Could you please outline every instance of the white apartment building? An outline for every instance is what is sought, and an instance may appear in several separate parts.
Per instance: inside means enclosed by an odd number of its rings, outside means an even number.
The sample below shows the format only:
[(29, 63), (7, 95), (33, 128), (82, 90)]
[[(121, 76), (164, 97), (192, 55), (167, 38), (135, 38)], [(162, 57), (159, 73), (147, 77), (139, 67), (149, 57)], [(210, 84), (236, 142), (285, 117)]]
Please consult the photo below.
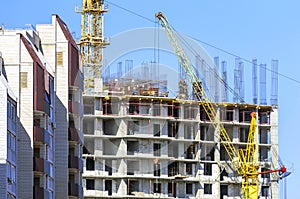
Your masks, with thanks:
[(16, 96), (18, 105), (17, 117), (19, 118), (18, 130), (17, 155), (17, 192), (18, 198), (35, 198), (40, 199), (47, 198), (82, 198), (82, 189), (81, 182), (82, 164), (81, 155), (83, 140), (81, 130), (81, 112), (82, 102), (81, 98), (82, 82), (82, 77), (80, 69), (79, 50), (66, 25), (57, 15), (52, 15), (52, 24), (37, 25), (36, 31), (34, 28), (22, 30), (2, 30), (0, 37), (0, 49), (3, 53), (9, 84)]
[(16, 146), (17, 140), (17, 100), (10, 87), (9, 88), (6, 72), (4, 65), (4, 61), (2, 57), (2, 53), (0, 51), (0, 119), (0, 178), (3, 180), (0, 184), (0, 198), (7, 199), (12, 199), (17, 198), (17, 164), (16, 158), (17, 150)]

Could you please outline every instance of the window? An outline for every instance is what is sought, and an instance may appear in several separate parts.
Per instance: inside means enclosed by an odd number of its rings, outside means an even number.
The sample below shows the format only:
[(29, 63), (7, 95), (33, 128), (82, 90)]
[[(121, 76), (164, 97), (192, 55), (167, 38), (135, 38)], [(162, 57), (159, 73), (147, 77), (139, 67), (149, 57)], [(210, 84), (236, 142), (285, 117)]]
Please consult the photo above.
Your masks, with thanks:
[(109, 196), (112, 195), (112, 180), (105, 180), (105, 191), (108, 191), (108, 194)]
[(229, 108), (228, 110), (227, 108), (222, 110), (221, 111), (220, 119), (223, 121), (233, 121), (234, 119), (234, 110)]
[(14, 132), (16, 131), (16, 103), (14, 103), (8, 96), (7, 107), (7, 127), (9, 131)]
[(54, 166), (51, 162), (49, 165), (50, 169), (50, 177), (54, 177)]
[(200, 126), (200, 140), (207, 141), (214, 141), (215, 136), (214, 133), (214, 129), (212, 128), (207, 127), (209, 126)]
[(197, 146), (195, 145), (189, 145), (186, 152), (186, 158), (189, 159), (195, 159), (195, 151)]
[(184, 127), (184, 139), (193, 139), (193, 130), (194, 130), (192, 125), (190, 124), (185, 124)]
[(152, 115), (155, 116), (159, 116), (160, 114), (160, 103), (158, 102), (153, 102), (153, 110)]
[(57, 52), (56, 55), (56, 65), (61, 66), (63, 65), (63, 52)]
[(139, 121), (128, 121), (128, 133), (127, 131), (128, 135), (134, 135), (134, 133), (139, 131), (139, 125), (140, 127)]
[(173, 183), (168, 183), (168, 194), (172, 194), (173, 190)]
[(193, 164), (191, 163), (186, 163), (186, 174), (188, 175), (192, 175), (193, 173)]
[(252, 111), (240, 111), (239, 114), (239, 122), (244, 122), (249, 123), (251, 120), (251, 112), (254, 112)]
[(15, 184), (16, 182), (16, 167), (13, 165), (9, 163), (7, 163), (7, 176), (8, 184)]
[(187, 183), (186, 186), (186, 194), (193, 194), (193, 184), (191, 183)]
[(95, 180), (93, 179), (86, 179), (86, 189), (89, 190), (95, 190)]
[(21, 72), (21, 88), (27, 88), (27, 84), (28, 74), (27, 72)]
[(139, 152), (139, 142), (137, 141), (129, 141), (128, 139), (127, 144), (127, 155), (135, 155), (133, 154)]
[(160, 150), (161, 148), (161, 144), (155, 143), (153, 145), (153, 155), (156, 156), (160, 156), (161, 154)]
[(262, 124), (269, 124), (269, 117), (270, 117), (268, 112), (262, 112), (264, 113), (259, 113), (259, 123)]
[(161, 193), (161, 183), (154, 183), (153, 189), (153, 193)]
[(176, 137), (178, 132), (178, 127), (177, 129), (178, 123), (176, 122), (168, 122), (168, 137)]
[(210, 163), (204, 163), (204, 175), (206, 175), (211, 176), (212, 174), (212, 164)]
[(174, 176), (178, 174), (179, 172), (179, 163), (177, 162), (171, 162), (173, 163), (169, 162), (168, 169), (168, 176), (171, 177), (169, 176)]
[(108, 114), (112, 114), (113, 113), (112, 109), (112, 105), (110, 100), (106, 100), (108, 101), (103, 101), (103, 114), (107, 115)]
[(205, 137), (206, 127), (204, 126), (200, 126), (200, 140), (205, 140), (206, 136)]
[(220, 185), (221, 193), (221, 199), (225, 198), (223, 197), (226, 196), (228, 195), (228, 185)]
[[(265, 173), (260, 175), (262, 176), (260, 177), (265, 178), (270, 178), (270, 173)], [(264, 168), (262, 168), (261, 171), (262, 172), (268, 171), (270, 169)]]
[(127, 161), (127, 175), (135, 175), (133, 174), (137, 171), (139, 171), (139, 163), (138, 161), (128, 160)]
[(86, 160), (86, 170), (95, 170), (95, 162), (93, 158), (88, 157)]
[(259, 161), (269, 161), (269, 156), (270, 158), (269, 153), (269, 149), (266, 147), (260, 147), (259, 152)]
[(230, 159), (228, 154), (224, 146), (221, 146), (220, 149), (220, 160), (223, 161), (229, 161)]
[(269, 193), (269, 187), (267, 186), (262, 186), (262, 196), (266, 196), (265, 197), (269, 196), (268, 191)]
[(240, 128), (239, 130), (239, 134), (240, 142), (247, 142), (248, 138), (249, 130), (249, 128)]
[(155, 164), (153, 165), (154, 169), (154, 176), (160, 176), (160, 164)]
[(268, 129), (260, 129), (259, 138), (260, 143), (263, 144), (270, 144), (270, 130)]
[(127, 183), (128, 187), (128, 195), (134, 195), (134, 192), (139, 192), (139, 181), (135, 180), (128, 179)]
[(112, 160), (105, 160), (105, 171), (108, 172), (109, 175), (112, 175)]
[(168, 183), (168, 196), (171, 197), (176, 197), (176, 183), (172, 182), (170, 183)]
[(212, 184), (204, 184), (204, 194), (212, 194)]
[(15, 136), (12, 134), (8, 132), (7, 135), (7, 145), (8, 149), (11, 149), (12, 151), (16, 151), (16, 136)]
[(135, 115), (139, 114), (139, 104), (140, 106), (139, 102), (134, 101), (130, 101), (129, 104), (129, 114), (131, 114)]
[(49, 84), (50, 96), (50, 100), (52, 106), (54, 103), (54, 78), (51, 76), (49, 76)]
[(7, 101), (7, 117), (10, 118), (11, 118), (12, 115), (11, 110), (11, 105), (10, 101)]
[(47, 175), (46, 174), (47, 183), (48, 187), (47, 188), (53, 191), (55, 189), (54, 186), (55, 188), (54, 183), (54, 179)]
[(159, 138), (160, 134), (160, 124), (153, 124), (153, 134), (154, 136), (158, 136)]

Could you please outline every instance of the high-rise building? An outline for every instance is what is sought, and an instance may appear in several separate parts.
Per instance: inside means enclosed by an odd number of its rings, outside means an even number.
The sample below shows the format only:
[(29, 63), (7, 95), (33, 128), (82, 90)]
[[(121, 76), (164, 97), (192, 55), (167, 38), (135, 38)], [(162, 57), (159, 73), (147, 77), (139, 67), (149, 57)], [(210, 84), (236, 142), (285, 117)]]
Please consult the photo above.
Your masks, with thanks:
[[(166, 198), (240, 198), (241, 180), (237, 175), (230, 161), (226, 151), (215, 134), (211, 123), (207, 117), (202, 106), (192, 100), (180, 100), (176, 98), (152, 96), (114, 94), (108, 91), (98, 95), (84, 96), (84, 120), (83, 124), (85, 144), (84, 151), (84, 199), (97, 198), (126, 197), (149, 198), (153, 197)], [(249, 104), (224, 103), (217, 106), (218, 114), (236, 148), (245, 148), (251, 120), (250, 112), (258, 111), (258, 125), (259, 159), (262, 172), (272, 167), (277, 166), (278, 128), (277, 106), (260, 106)], [(260, 198), (277, 198), (278, 192), (277, 175), (264, 174), (259, 177), (261, 184), (259, 190)]]
[(17, 100), (10, 87), (9, 88), (6, 72), (4, 65), (4, 61), (2, 57), (2, 53), (0, 51), (0, 114), (0, 162), (0, 178), (3, 180), (0, 184), (0, 198), (5, 198), (10, 199), (17, 198), (17, 182), (16, 177), (17, 163), (16, 159), (17, 153), (16, 149), (17, 137), (18, 132), (17, 129)]
[(83, 198), (82, 179), (83, 164), (82, 157), (83, 138), (82, 127), (82, 116), (83, 112), (82, 103), (83, 77), (80, 59), (80, 53), (76, 43), (73, 38), (67, 26), (58, 15), (52, 15), (52, 23), (42, 25), (40, 24), (36, 26), (38, 32), (41, 39), (41, 45), (43, 49), (45, 57), (49, 64), (55, 68), (55, 100), (56, 104), (55, 109), (55, 142), (54, 146), (55, 150), (54, 154), (55, 158), (55, 198)]
[(17, 174), (17, 198), (83, 198), (81, 182), (82, 168), (81, 154), (83, 141), (81, 130), (82, 100), (81, 94), (83, 85), (83, 78), (80, 69), (81, 66), (79, 60), (80, 55), (77, 46), (66, 25), (57, 15), (52, 15), (52, 24), (37, 25), (36, 29), (32, 28), (21, 30), (1, 30), (4, 32), (0, 36), (0, 49), (5, 60), (5, 65), (9, 84), (16, 96), (18, 106), (17, 117), (19, 118), (17, 140), (17, 156), (16, 160)]
[[(189, 71), (190, 65), (182, 68), (186, 60), (181, 49), (176, 48), (175, 53), (179, 58), (179, 81), (171, 83), (179, 85), (178, 92), (173, 92), (173, 97), (169, 96), (173, 89), (167, 89), (168, 81), (157, 71), (163, 71), (158, 63), (142, 64), (141, 69), (137, 66), (133, 67), (132, 61), (126, 60), (124, 72), (118, 59), (129, 52), (137, 50), (136, 45), (132, 50), (130, 44), (141, 44), (140, 48), (145, 48), (150, 38), (142, 34), (135, 33), (131, 39), (129, 35), (123, 37), (128, 43), (118, 40), (112, 43), (113, 47), (107, 47), (107, 57), (117, 54), (112, 62), (102, 63), (106, 56), (102, 54), (104, 47), (109, 43), (105, 42), (103, 17), (106, 12), (104, 1), (88, 1), (84, 0), (82, 12), (82, 37), (80, 41), (85, 80), (85, 86), (83, 98), (84, 110), (83, 122), (84, 142), (83, 156), (84, 160), (83, 184), (84, 188), (84, 199), (102, 198), (211, 198), (232, 199), (241, 198), (242, 177), (238, 176), (224, 146), (220, 141), (214, 129), (213, 125), (205, 111), (204, 105), (198, 102), (203, 96), (190, 100), (195, 94), (190, 92), (189, 78), (193, 80), (195, 85), (199, 85), (197, 92), (202, 88), (209, 91), (216, 111), (216, 115), (223, 124), (229, 136), (233, 146), (237, 150), (246, 148), (252, 112), (256, 112), (258, 116), (259, 164), (260, 171), (264, 172), (271, 168), (278, 168), (278, 111), (277, 106), (250, 104), (244, 103), (244, 62), (238, 61), (235, 82), (235, 91), (227, 85), (227, 74), (226, 63), (222, 61), (222, 78), (217, 77), (219, 59), (212, 61), (204, 49), (198, 48), (200, 54), (196, 55), (195, 74), (202, 77), (199, 82), (191, 75), (185, 75), (184, 70)], [(265, 173), (259, 176), (259, 198), (278, 198), (278, 174)], [(228, 102), (228, 90), (234, 91), (234, 103)], [(178, 45), (177, 41), (175, 32), (170, 39)], [(219, 96), (222, 87), (222, 101)], [(157, 46), (153, 45), (154, 53)], [(119, 47), (120, 53), (116, 53)], [(115, 66), (113, 62), (118, 62)]]

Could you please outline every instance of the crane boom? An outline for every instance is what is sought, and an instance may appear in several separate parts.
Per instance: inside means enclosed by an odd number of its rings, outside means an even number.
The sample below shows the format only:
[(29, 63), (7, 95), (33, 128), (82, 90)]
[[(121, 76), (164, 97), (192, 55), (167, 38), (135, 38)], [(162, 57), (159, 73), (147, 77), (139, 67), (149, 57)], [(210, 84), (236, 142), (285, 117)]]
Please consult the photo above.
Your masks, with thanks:
[(237, 150), (234, 146), (220, 119), (217, 114), (217, 112), (213, 104), (210, 100), (197, 75), (194, 68), (191, 63), (180, 44), (177, 36), (175, 31), (165, 16), (160, 12), (155, 15), (158, 19), (179, 61), (181, 66), (184, 70), (187, 78), (192, 85), (195, 94), (215, 130), (215, 132), (223, 145), (234, 167), (238, 174), (242, 176), (242, 194), (243, 198), (250, 199), (258, 199), (258, 163), (256, 131), (256, 114), (253, 112), (251, 122), (246, 149)]

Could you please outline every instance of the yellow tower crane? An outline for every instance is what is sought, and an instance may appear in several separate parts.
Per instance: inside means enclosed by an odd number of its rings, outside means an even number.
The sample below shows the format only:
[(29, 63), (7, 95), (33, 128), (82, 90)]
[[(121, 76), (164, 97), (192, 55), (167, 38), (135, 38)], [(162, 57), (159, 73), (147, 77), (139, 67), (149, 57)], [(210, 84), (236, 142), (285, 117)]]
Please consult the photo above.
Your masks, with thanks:
[(242, 199), (258, 199), (258, 176), (259, 172), (258, 161), (258, 148), (256, 132), (256, 114), (255, 112), (250, 115), (252, 116), (246, 149), (241, 149), (237, 150), (232, 143), (230, 138), (218, 116), (213, 104), (210, 100), (200, 81), (194, 68), (190, 62), (179, 42), (178, 38), (174, 30), (165, 16), (160, 12), (156, 14), (156, 15), (163, 29), (166, 34), (169, 41), (179, 61), (181, 66), (184, 70), (187, 78), (192, 85), (192, 87), (199, 101), (207, 115), (215, 130), (215, 132), (226, 150), (231, 161), (236, 171), (242, 178)]
[(100, 84), (99, 82), (101, 77), (100, 74), (101, 74), (100, 70), (103, 64), (102, 56), (104, 47), (110, 43), (104, 38), (103, 27), (103, 14), (109, 10), (104, 6), (104, 0), (82, 0), (82, 9), (80, 12), (82, 16), (81, 29), (81, 36), (80, 43), (81, 52), (82, 64), (84, 71), (84, 89), (87, 94), (94, 91), (96, 86)]

